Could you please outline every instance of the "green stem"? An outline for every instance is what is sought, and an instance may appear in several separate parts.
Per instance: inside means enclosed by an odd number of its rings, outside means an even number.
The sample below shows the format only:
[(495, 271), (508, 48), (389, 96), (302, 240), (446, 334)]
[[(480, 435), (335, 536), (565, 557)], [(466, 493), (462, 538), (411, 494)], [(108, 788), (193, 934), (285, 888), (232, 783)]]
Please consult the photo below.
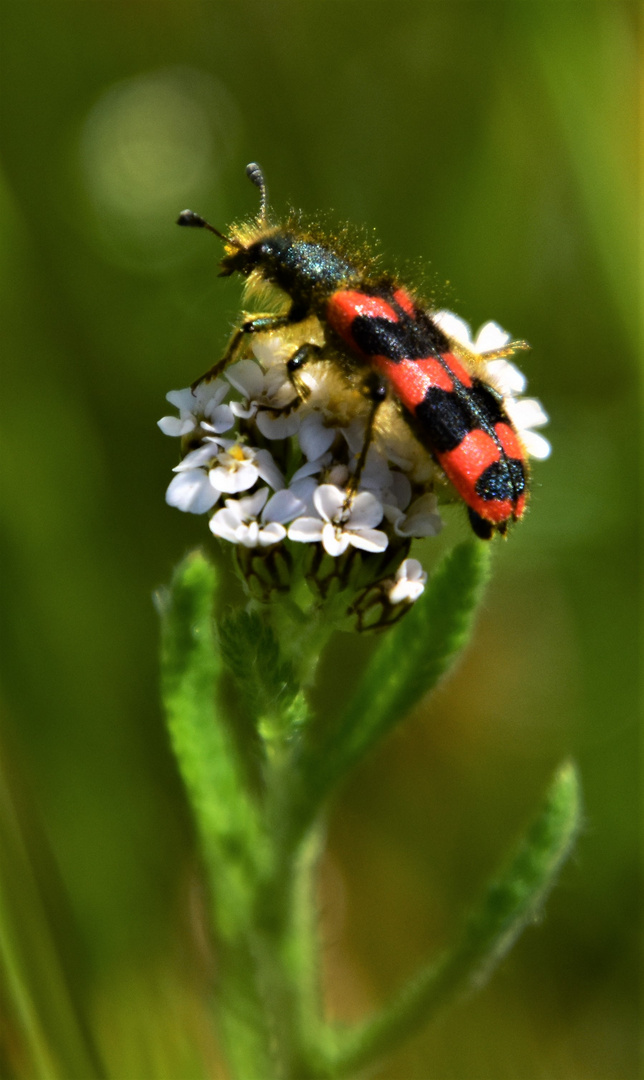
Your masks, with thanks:
[(266, 1080), (282, 1080), (282, 1074), (277, 1066), (274, 1034), (270, 1022), (270, 1011), (267, 1005), (266, 988), (258, 974), (258, 952), (252, 937), (239, 935), (236, 940), (228, 944), (219, 942), (217, 950), (218, 984), (215, 1007), (225, 1052), (225, 1059), (234, 1080), (249, 1080), (256, 1077)]
[(272, 845), (271, 872), (260, 887), (257, 904), (255, 945), (259, 976), (270, 1017), (270, 1024), (278, 1054), (278, 1074), (281, 1080), (312, 1080), (318, 1073), (311, 1061), (311, 1048), (317, 1045), (321, 1023), (321, 997), (319, 981), (319, 949), (317, 929), (316, 872), (321, 846), (321, 829), (312, 830), (296, 852), (292, 850), (285, 859), (281, 838), (291, 809), (284, 778), (292, 766), (292, 753), (282, 746), (282, 754), (276, 757), (267, 777), (267, 817)]
[(273, 1077), (273, 1058), (264, 998), (257, 980), (256, 959), (250, 933), (254, 921), (257, 886), (268, 859), (268, 844), (236, 748), (220, 709), (216, 707), (215, 690), (221, 675), (221, 664), (215, 640), (212, 616), (215, 579), (213, 567), (197, 553), (180, 564), (169, 591), (160, 597), (159, 606), (162, 618), (162, 694), (171, 741), (195, 819), (209, 887), (220, 969), (218, 1007), (229, 1062), (238, 1080)]

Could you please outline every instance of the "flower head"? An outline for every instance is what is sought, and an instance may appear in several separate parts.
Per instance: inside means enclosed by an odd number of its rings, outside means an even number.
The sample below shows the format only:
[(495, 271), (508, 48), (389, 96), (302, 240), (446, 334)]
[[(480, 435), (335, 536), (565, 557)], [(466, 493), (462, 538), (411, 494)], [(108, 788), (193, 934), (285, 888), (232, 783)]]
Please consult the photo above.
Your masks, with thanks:
[(210, 520), (210, 528), (214, 535), (235, 544), (240, 544), (248, 548), (267, 547), (283, 540), (287, 533), (282, 521), (287, 520), (290, 510), (280, 498), (285, 492), (279, 492), (268, 501), (269, 487), (264, 487), (251, 496), (243, 498), (225, 500), (225, 509), (218, 510)]
[[(295, 552), (300, 544), (320, 556), (301, 565), (321, 567), (320, 559), (329, 559), (344, 582), (356, 560), (360, 563), (365, 597), (377, 594), (393, 607), (412, 603), (422, 592), (426, 576), (418, 560), (406, 558), (412, 539), (436, 536), (443, 526), (438, 506), (442, 493), (450, 490), (428, 449), (415, 438), (398, 402), (391, 396), (379, 405), (372, 428), (373, 404), (363, 391), (364, 368), (347, 371), (345, 365), (314, 356), (294, 378), (287, 361), (310, 338), (290, 332), (284, 339), (271, 334), (252, 337), (249, 352), (218, 377), (167, 395), (179, 412), (158, 422), (164, 434), (181, 438), (183, 455), (165, 497), (170, 505), (186, 512), (209, 515), (212, 534), (242, 550), (260, 557), (276, 550)], [(540, 458), (549, 454), (549, 443), (533, 429), (548, 421), (537, 399), (521, 397), (527, 383), (521, 372), (499, 352), (507, 348), (510, 336), (495, 323), (486, 323), (473, 340), (468, 325), (450, 312), (436, 312), (432, 317), (450, 338), (485, 368), (485, 380), (495, 388), (528, 453)], [(323, 337), (321, 323), (310, 329), (311, 339), (318, 347)]]
[(197, 386), (170, 392), (166, 395), (167, 400), (179, 410), (179, 417), (166, 416), (157, 423), (164, 434), (172, 436), (186, 436), (197, 432), (201, 429), (219, 433), (229, 430), (236, 420), (230, 406), (222, 404), (229, 388), (224, 380), (216, 379), (209, 382), (201, 382)]
[(313, 503), (319, 517), (299, 517), (289, 526), (288, 534), (290, 539), (303, 542), (321, 541), (325, 551), (332, 556), (342, 555), (350, 545), (368, 552), (383, 552), (388, 544), (388, 536), (374, 527), (382, 521), (383, 508), (374, 495), (367, 491), (362, 491), (354, 496), (332, 484), (323, 484), (313, 492)]
[(423, 593), (427, 579), (427, 575), (419, 561), (415, 559), (409, 558), (403, 561), (396, 572), (395, 579), (388, 593), (389, 604), (396, 605), (404, 602), (412, 603)]

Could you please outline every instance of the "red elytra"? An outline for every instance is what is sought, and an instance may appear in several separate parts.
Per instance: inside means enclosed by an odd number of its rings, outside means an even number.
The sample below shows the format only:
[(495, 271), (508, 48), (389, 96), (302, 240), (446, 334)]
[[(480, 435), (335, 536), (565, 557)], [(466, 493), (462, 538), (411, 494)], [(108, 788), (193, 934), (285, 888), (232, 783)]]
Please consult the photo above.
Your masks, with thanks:
[(475, 531), (485, 537), (496, 529), (503, 532), (509, 521), (521, 517), (525, 509), (526, 454), (495, 390), (479, 376), (470, 374), (461, 360), (450, 349), (448, 341), (426, 311), (418, 306), (401, 286), (384, 295), (373, 295), (355, 289), (338, 290), (327, 299), (326, 313), (327, 322), (350, 348), (384, 376), (406, 413), (413, 418), (415, 434), (429, 450), (468, 507)]

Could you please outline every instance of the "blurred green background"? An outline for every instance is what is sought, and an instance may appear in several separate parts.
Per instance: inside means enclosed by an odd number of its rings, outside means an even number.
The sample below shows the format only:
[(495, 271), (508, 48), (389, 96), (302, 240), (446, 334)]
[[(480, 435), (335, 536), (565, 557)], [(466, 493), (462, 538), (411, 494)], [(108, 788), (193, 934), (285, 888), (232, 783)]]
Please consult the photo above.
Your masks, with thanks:
[[(204, 523), (163, 504), (176, 448), (156, 430), (167, 390), (185, 386), (219, 356), (239, 305), (239, 284), (215, 277), (220, 248), (214, 238), (175, 229), (176, 212), (190, 205), (220, 226), (256, 208), (257, 197), (242, 172), (248, 160), (262, 162), (275, 210), (292, 205), (375, 228), (394, 267), (425, 263), (431, 281), (446, 282), (445, 302), (476, 326), (492, 318), (534, 347), (521, 364), (551, 417), (552, 459), (535, 467), (531, 513), (506, 543), (495, 543), (495, 574), (471, 649), (455, 675), (361, 770), (336, 804), (321, 881), (329, 1007), (335, 1016), (355, 1019), (394, 990), (422, 957), (448, 942), (473, 897), (532, 814), (555, 765), (568, 754), (579, 763), (585, 790), (587, 827), (539, 926), (527, 932), (487, 988), (453, 1010), (377, 1074), (385, 1080), (629, 1080), (637, 1075), (637, 951), (636, 416), (636, 96), (639, 7), (632, 3), (379, 0), (70, 3), (18, 0), (3, 6), (1, 231), (2, 314), (3, 864), (14, 922), (27, 926), (45, 1011), (53, 1009), (41, 975), (48, 925), (65, 947), (68, 982), (84, 1006), (114, 1080), (180, 1080), (221, 1075), (203, 1001), (216, 969), (205, 945), (191, 826), (162, 726), (157, 699), (157, 626), (151, 596), (187, 549), (209, 541)], [(329, 659), (319, 692), (331, 709), (372, 642), (344, 640)], [(16, 1034), (16, 1006), (3, 991), (0, 1075), (33, 1076)], [(451, 514), (445, 543), (465, 536), (464, 514)], [(33, 879), (23, 843), (36, 855)]]

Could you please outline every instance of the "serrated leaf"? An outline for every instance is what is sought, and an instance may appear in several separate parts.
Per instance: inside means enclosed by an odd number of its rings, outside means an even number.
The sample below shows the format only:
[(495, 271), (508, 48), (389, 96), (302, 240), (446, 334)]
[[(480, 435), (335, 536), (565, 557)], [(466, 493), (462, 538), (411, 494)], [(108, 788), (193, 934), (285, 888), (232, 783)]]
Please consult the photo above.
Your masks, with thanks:
[(214, 569), (202, 555), (197, 553), (188, 557), (178, 568), (160, 606), (162, 625), (162, 697), (173, 748), (193, 811), (212, 888), (217, 893), (215, 909), (219, 933), (225, 938), (233, 936), (252, 900), (252, 883), (262, 852), (262, 836), (256, 809), (248, 792), (242, 766), (215, 693), (223, 666), (215, 639), (213, 623)]
[(279, 642), (272, 628), (256, 611), (236, 611), (220, 622), (219, 631), (222, 654), (258, 731), (268, 740), (286, 735), (303, 723), (307, 715), (307, 705), (292, 662), (282, 655)]

